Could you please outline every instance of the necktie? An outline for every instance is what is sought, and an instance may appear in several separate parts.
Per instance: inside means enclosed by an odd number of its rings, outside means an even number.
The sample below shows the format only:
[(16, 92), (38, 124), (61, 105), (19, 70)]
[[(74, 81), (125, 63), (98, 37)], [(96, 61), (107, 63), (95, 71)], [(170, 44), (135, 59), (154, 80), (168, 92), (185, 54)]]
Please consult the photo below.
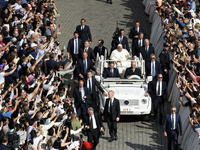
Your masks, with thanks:
[(78, 52), (78, 46), (77, 39), (75, 39), (75, 54), (79, 53)]
[(92, 90), (90, 78), (89, 80), (89, 92), (92, 93)]
[(148, 48), (146, 47), (145, 46), (146, 52), (148, 52)]
[(84, 60), (84, 74), (87, 74), (87, 69), (86, 60)]
[(152, 76), (154, 77), (155, 76), (154, 63), (152, 63)]
[(102, 47), (99, 47), (99, 55), (101, 55), (102, 49)]
[(139, 40), (139, 44), (138, 44), (140, 48), (141, 46), (141, 40)]
[(171, 124), (172, 129), (174, 129), (174, 115), (172, 115), (172, 119)]
[(110, 115), (112, 112), (112, 100), (110, 98)]
[(85, 47), (84, 52), (87, 52), (87, 48), (86, 49)]
[(93, 130), (93, 119), (91, 115), (90, 124), (90, 129)]
[(160, 92), (160, 82), (158, 82), (158, 95), (159, 97), (161, 93)]

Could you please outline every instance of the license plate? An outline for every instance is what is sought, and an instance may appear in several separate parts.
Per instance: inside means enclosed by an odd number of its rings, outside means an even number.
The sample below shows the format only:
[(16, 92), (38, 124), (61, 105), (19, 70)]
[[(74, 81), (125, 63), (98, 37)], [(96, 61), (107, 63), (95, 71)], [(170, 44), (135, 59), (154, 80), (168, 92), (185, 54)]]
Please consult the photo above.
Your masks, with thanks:
[(131, 111), (131, 108), (123, 108), (123, 111)]

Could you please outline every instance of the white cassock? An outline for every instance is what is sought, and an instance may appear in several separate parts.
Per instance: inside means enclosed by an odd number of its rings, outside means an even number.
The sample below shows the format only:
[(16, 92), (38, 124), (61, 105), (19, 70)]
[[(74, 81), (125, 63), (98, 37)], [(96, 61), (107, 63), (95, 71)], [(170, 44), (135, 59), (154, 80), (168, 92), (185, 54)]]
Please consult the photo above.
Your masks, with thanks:
[(130, 67), (130, 62), (128, 62), (128, 63), (123, 60), (127, 60), (131, 57), (129, 53), (126, 49), (122, 49), (122, 50), (120, 53), (117, 49), (115, 50), (111, 53), (110, 59), (116, 61), (122, 61), (122, 66), (125, 67)]
[(111, 53), (110, 58), (111, 60), (118, 61), (122, 61), (119, 63), (117, 63), (117, 67), (120, 73), (123, 73), (126, 68), (129, 67), (130, 67), (131, 62), (127, 62), (123, 60), (127, 60), (131, 57), (129, 53), (126, 49), (122, 49), (122, 51), (120, 52), (116, 49)]

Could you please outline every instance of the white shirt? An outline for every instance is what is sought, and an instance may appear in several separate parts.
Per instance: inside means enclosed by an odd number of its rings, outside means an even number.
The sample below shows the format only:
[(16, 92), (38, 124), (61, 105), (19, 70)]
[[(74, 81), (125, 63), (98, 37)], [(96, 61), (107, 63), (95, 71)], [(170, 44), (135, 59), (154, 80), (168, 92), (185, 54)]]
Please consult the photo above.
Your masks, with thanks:
[(82, 26), (81, 25), (81, 30), (83, 30), (85, 26), (86, 25)]
[(82, 98), (81, 96), (82, 100), (84, 100), (85, 101), (83, 97), (84, 97), (85, 93), (84, 92), (83, 86), (82, 88), (79, 88), (79, 90), (81, 93)]
[(172, 116), (174, 116), (174, 129), (172, 128), (170, 129), (174, 130), (175, 128), (176, 117), (175, 114), (171, 114), (171, 122), (172, 120)]
[(86, 48), (84, 48), (84, 52), (88, 52), (88, 47)]
[(140, 27), (136, 28), (136, 30), (139, 34), (139, 28)]
[(88, 78), (87, 81), (87, 87), (89, 90), (89, 80), (90, 82), (91, 86), (90, 84), (91, 88), (92, 91), (92, 78)]
[(33, 148), (34, 146), (37, 150), (37, 148), (39, 141), (44, 137), (41, 135), (33, 139)]
[(148, 52), (149, 48), (149, 46), (146, 47), (145, 45), (145, 51)]
[(92, 116), (92, 122), (93, 120), (92, 125), (93, 123), (93, 129), (96, 129), (97, 127), (96, 121), (94, 115), (94, 114), (91, 116), (90, 115), (90, 120), (91, 122), (91, 118)]
[(160, 83), (160, 95), (158, 95), (158, 91), (159, 81), (157, 81), (156, 90), (156, 94), (157, 96), (161, 96), (162, 94), (162, 80)]
[(113, 107), (113, 104), (114, 98), (109, 100), (108, 109), (109, 114), (110, 112), (110, 100)]
[(74, 39), (74, 54), (79, 54), (77, 53), (76, 52), (76, 40), (77, 42), (77, 50), (78, 48), (78, 38), (76, 39)]
[(4, 83), (5, 77), (4, 78), (5, 72), (1, 72), (0, 75), (0, 84)]
[(143, 42), (142, 39), (138, 39), (138, 45), (141, 46), (144, 44), (141, 42)]
[(119, 38), (120, 45), (123, 39), (123, 35), (122, 38), (120, 35)]
[(156, 61), (152, 62), (151, 63), (151, 75), (153, 75), (152, 65), (154, 64), (154, 75), (156, 75), (155, 62)]

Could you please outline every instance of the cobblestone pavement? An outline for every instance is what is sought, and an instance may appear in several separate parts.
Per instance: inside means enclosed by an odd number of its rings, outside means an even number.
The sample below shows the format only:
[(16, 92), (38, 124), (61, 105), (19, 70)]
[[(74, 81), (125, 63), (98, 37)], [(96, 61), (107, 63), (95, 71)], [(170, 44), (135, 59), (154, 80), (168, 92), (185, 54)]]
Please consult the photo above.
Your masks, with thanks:
[[(142, 4), (142, 0), (114, 0), (112, 5), (105, 3), (106, 0), (55, 0), (56, 5), (59, 13), (60, 13), (60, 17), (58, 18), (58, 22), (61, 26), (61, 30), (62, 34), (59, 36), (60, 46), (62, 49), (64, 45), (67, 47), (68, 42), (73, 36), (76, 26), (80, 24), (80, 18), (86, 18), (86, 24), (90, 26), (93, 41), (91, 45), (92, 49), (97, 43), (97, 39), (104, 39), (105, 45), (109, 50), (111, 46), (112, 35), (115, 30), (117, 20), (119, 23), (119, 28), (125, 28), (125, 35), (127, 36), (135, 21), (137, 20), (141, 22), (141, 25), (146, 31), (149, 37), (150, 35), (151, 24), (148, 21), (148, 17), (144, 11), (144, 7)], [(122, 116), (120, 123), (118, 125), (118, 140), (111, 143), (108, 142), (108, 137), (109, 137), (107, 125), (105, 122), (104, 125), (106, 128), (105, 135), (100, 139), (100, 143), (98, 145), (97, 150), (159, 150), (163, 150), (167, 149), (167, 139), (163, 135), (162, 127), (157, 122), (149, 121), (151, 122), (143, 121), (142, 122), (142, 118), (137, 116)], [(131, 41), (129, 38), (129, 43), (131, 46)]]

